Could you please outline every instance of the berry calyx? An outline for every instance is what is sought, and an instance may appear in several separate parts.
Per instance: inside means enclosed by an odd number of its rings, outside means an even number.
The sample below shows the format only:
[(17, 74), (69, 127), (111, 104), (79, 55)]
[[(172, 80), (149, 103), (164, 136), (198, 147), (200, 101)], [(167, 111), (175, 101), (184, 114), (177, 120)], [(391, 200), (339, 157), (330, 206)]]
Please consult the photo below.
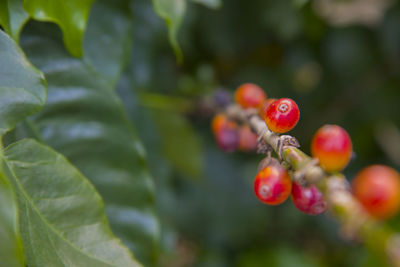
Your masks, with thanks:
[(259, 116), (263, 119), (265, 120), (265, 115), (266, 111), (271, 103), (275, 101), (277, 99), (273, 98), (269, 98), (265, 100), (264, 100), (259, 110)]
[(241, 106), (246, 109), (247, 108), (259, 108), (263, 102), (266, 98), (266, 95), (264, 91), (258, 86), (254, 84), (250, 83), (246, 83), (237, 88), (237, 89), (234, 96), (236, 102)]
[(279, 164), (272, 164), (268, 166), (259, 172), (255, 178), (254, 185), (254, 190), (255, 194), (259, 200), (265, 204), (272, 205), (277, 205), (283, 203), (287, 199), (290, 194), (292, 184), (290, 178), (286, 169), (279, 165)]
[(327, 208), (327, 204), (324, 198), (322, 193), (314, 184), (309, 187), (303, 187), (297, 183), (293, 182), (292, 187), (292, 193), (291, 191), (292, 201), (298, 210), (304, 213), (312, 215), (317, 215), (323, 213)]
[(325, 125), (318, 130), (315, 134), (312, 140), (311, 149), (311, 153), (313, 157), (318, 159), (321, 166), (327, 171), (333, 172), (334, 171), (340, 171), (346, 167), (350, 160), (352, 155), (352, 143), (350, 137), (346, 131), (341, 127), (337, 125)]
[(258, 136), (254, 133), (251, 130), (249, 126), (245, 125), (243, 125), (238, 129), (239, 139), (239, 143), (238, 147), (240, 151), (248, 152), (256, 150), (258, 143)]
[(355, 196), (361, 203), (371, 216), (380, 219), (386, 219), (391, 217), (399, 211), (400, 207), (400, 176), (398, 172), (391, 168), (383, 165), (372, 165), (361, 170), (352, 182), (353, 192)]
[(295, 127), (299, 120), (300, 116), (299, 109), (297, 105), (292, 99), (286, 98), (282, 98), (276, 100), (270, 104), (265, 112), (264, 118), (267, 126), (271, 131), (278, 133), (284, 133), (289, 131)]

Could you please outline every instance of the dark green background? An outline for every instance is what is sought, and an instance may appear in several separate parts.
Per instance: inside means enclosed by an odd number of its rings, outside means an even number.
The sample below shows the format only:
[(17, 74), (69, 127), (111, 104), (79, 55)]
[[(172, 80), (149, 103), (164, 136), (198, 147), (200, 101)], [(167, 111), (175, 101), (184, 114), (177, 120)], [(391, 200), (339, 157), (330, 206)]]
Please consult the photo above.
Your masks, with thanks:
[[(325, 123), (338, 124), (347, 129), (352, 138), (356, 157), (344, 172), (349, 179), (364, 166), (374, 163), (386, 164), (398, 169), (400, 152), (396, 150), (390, 155), (382, 145), (382, 141), (392, 148), (399, 144), (400, 110), (400, 5), (396, 3), (386, 11), (382, 20), (373, 26), (358, 25), (332, 26), (315, 12), (311, 2), (299, 7), (290, 1), (255, 0), (250, 1), (228, 0), (216, 11), (190, 3), (179, 37), (184, 52), (184, 63), (178, 67), (168, 43), (164, 23), (153, 14), (147, 1), (134, 1), (134, 12), (136, 19), (132, 61), (125, 79), (133, 79), (134, 88), (133, 93), (121, 83), (119, 89), (147, 150), (152, 173), (157, 185), (157, 201), (163, 224), (164, 255), (160, 257), (162, 266), (177, 266), (186, 259), (188, 266), (379, 266), (384, 264), (379, 256), (369, 253), (357, 242), (346, 242), (340, 237), (338, 226), (329, 215), (313, 217), (302, 214), (294, 208), (290, 200), (278, 207), (264, 206), (257, 201), (252, 192), (252, 184), (260, 156), (240, 153), (228, 154), (218, 150), (209, 129), (210, 118), (204, 110), (197, 110), (185, 118), (192, 127), (203, 151), (203, 167), (198, 175), (171, 164), (183, 153), (188, 163), (192, 157), (198, 158), (198, 149), (169, 153), (164, 150), (170, 139), (182, 137), (182, 124), (175, 127), (178, 105), (172, 104), (176, 97), (191, 99), (213, 93), (216, 88), (222, 87), (232, 91), (243, 82), (258, 83), (270, 97), (289, 97), (295, 99), (301, 110), (301, 119), (297, 127), (290, 133), (298, 138), (304, 151), (309, 153), (309, 146), (313, 133)], [(142, 104), (139, 95), (161, 94), (169, 98), (160, 100), (152, 95)], [(391, 220), (390, 224), (399, 230), (400, 217)], [(169, 123), (171, 127), (167, 130), (161, 125)]]

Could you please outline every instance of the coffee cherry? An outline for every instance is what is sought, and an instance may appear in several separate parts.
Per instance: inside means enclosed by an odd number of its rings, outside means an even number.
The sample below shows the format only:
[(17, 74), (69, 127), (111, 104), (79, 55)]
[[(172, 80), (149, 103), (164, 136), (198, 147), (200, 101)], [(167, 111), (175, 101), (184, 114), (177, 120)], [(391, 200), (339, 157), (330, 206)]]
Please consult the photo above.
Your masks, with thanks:
[(324, 198), (322, 193), (314, 184), (309, 187), (303, 187), (293, 181), (292, 186), (292, 193), (291, 191), (292, 201), (298, 210), (304, 213), (312, 215), (317, 215), (323, 213), (327, 208), (327, 204)]
[(391, 217), (399, 211), (400, 207), (400, 176), (398, 172), (391, 168), (383, 165), (372, 165), (361, 170), (352, 182), (353, 192), (356, 198), (360, 201), (364, 208), (368, 211), (370, 215), (378, 219), (386, 219)]
[(278, 133), (284, 133), (294, 128), (298, 122), (300, 117), (300, 113), (297, 104), (292, 100), (288, 98), (283, 98), (276, 100), (270, 104), (266, 111), (264, 116), (267, 127), (272, 131)]
[(348, 134), (344, 129), (337, 125), (325, 125), (318, 130), (315, 134), (312, 141), (311, 148), (311, 152), (313, 157), (318, 159), (321, 166), (327, 171), (333, 172), (334, 171), (340, 171), (346, 167), (350, 160), (352, 155), (352, 143), (350, 138)]
[(237, 148), (239, 144), (239, 135), (236, 127), (233, 127), (225, 126), (216, 133), (216, 140), (219, 147), (221, 149), (227, 152), (234, 152)]
[(211, 125), (212, 132), (215, 134), (221, 130), (227, 122), (228, 121), (226, 115), (225, 115), (221, 113), (216, 115), (215, 115), (212, 120)]
[(251, 130), (249, 126), (245, 125), (243, 125), (238, 129), (239, 139), (239, 143), (238, 147), (240, 151), (248, 152), (256, 150), (258, 143), (258, 136), (254, 133)]
[(273, 205), (277, 205), (283, 203), (287, 199), (290, 194), (291, 190), (291, 182), (290, 178), (286, 169), (281, 166), (276, 164), (273, 164), (268, 166), (259, 172), (255, 178), (254, 185), (254, 190), (255, 194), (259, 200), (265, 204)]
[(234, 96), (237, 103), (244, 108), (257, 108), (261, 106), (262, 102), (266, 99), (266, 95), (264, 91), (258, 86), (254, 84), (248, 83), (241, 85), (236, 91)]
[(211, 128), (213, 133), (216, 134), (223, 128), (226, 127), (233, 128), (237, 127), (236, 123), (233, 121), (229, 120), (227, 116), (225, 114), (221, 113), (215, 115), (211, 123)]
[(273, 98), (269, 98), (265, 100), (264, 100), (259, 110), (259, 116), (263, 119), (265, 120), (265, 115), (266, 111), (271, 103), (275, 101), (277, 99)]

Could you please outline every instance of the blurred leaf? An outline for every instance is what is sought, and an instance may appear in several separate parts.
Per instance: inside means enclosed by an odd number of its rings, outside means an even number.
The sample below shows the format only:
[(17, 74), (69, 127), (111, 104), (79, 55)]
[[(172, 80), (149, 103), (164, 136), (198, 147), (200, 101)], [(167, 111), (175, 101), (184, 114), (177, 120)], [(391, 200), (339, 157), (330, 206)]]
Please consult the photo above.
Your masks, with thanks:
[[(119, 74), (128, 55), (109, 52), (113, 50), (123, 49), (127, 44), (117, 43), (112, 46), (100, 45), (96, 49), (94, 40), (85, 45), (85, 49), (93, 49), (91, 56), (104, 58), (79, 60), (67, 54), (57, 38), (46, 37), (37, 34), (37, 29), (32, 29), (22, 40), (25, 50), (34, 64), (44, 71), (49, 83), (49, 92), (48, 101), (43, 111), (31, 120), (30, 133), (36, 133), (36, 138), (45, 142), (66, 156), (97, 188), (105, 201), (107, 214), (113, 231), (132, 249), (139, 260), (147, 264), (155, 260), (157, 253), (157, 246), (159, 231), (158, 221), (154, 213), (154, 189), (152, 179), (149, 174), (143, 148), (125, 114), (120, 100), (111, 87), (118, 79)], [(103, 38), (115, 38), (111, 34), (122, 35), (130, 35), (129, 27), (125, 27), (126, 32), (122, 33), (120, 29), (114, 31), (97, 22), (100, 17), (121, 20), (123, 16), (131, 24), (131, 19), (123, 15), (128, 8), (111, 1), (101, 1), (96, 3), (91, 18), (95, 21), (89, 23), (88, 34), (96, 40)], [(119, 27), (119, 23), (110, 23), (109, 27)], [(107, 64), (107, 66), (97, 66), (96, 63)], [(105, 34), (98, 28), (104, 28)], [(131, 42), (126, 38), (122, 38), (126, 42)]]
[[(300, 14), (295, 6), (295, 4), (290, 1), (268, 1), (268, 8), (265, 9), (264, 14), (264, 21), (270, 32), (275, 33), (279, 39), (286, 42), (295, 40), (294, 39), (302, 33), (303, 29), (303, 22)], [(282, 23), (283, 20), (286, 23)]]
[(0, 152), (1, 157), (0, 176), (0, 247), (0, 267), (20, 267), (24, 266), (24, 259), (22, 242), (18, 227), (18, 209), (17, 202), (14, 191), (3, 170), (3, 159), (2, 152)]
[(183, 57), (177, 38), (178, 31), (180, 27), (184, 17), (186, 8), (186, 0), (153, 0), (153, 4), (155, 11), (160, 17), (164, 19), (168, 27), (169, 35), (169, 39), (172, 46), (175, 52), (178, 62), (182, 62)]
[(293, 249), (289, 247), (279, 247), (279, 246), (274, 249), (267, 251), (257, 250), (253, 250), (242, 254), (239, 258), (237, 265), (239, 267), (261, 267), (265, 266), (278, 267), (315, 267), (322, 266), (316, 260), (305, 253), (301, 251)]
[(201, 4), (209, 8), (213, 9), (217, 9), (221, 7), (222, 5), (222, 0), (192, 0), (193, 2)]
[(114, 90), (125, 66), (128, 61), (131, 48), (133, 35), (132, 32), (132, 19), (129, 13), (129, 8), (126, 0), (113, 0), (111, 4), (103, 4), (107, 1), (100, 1), (92, 6), (87, 28), (84, 38), (84, 61), (94, 68), (104, 79)]
[(13, 40), (10, 39), (4, 32), (0, 31), (0, 137), (9, 130), (13, 129), (17, 122), (34, 113), (40, 110), (45, 103), (46, 95), (46, 83), (42, 73), (35, 69), (26, 58), (23, 53)]
[(297, 8), (300, 8), (307, 4), (309, 1), (310, 0), (292, 0), (293, 5)]
[(28, 20), (29, 16), (23, 8), (23, 0), (0, 0), (0, 25), (2, 25), (7, 33), (9, 33), (18, 43), (20, 32), (23, 26)]
[(204, 156), (201, 142), (199, 137), (195, 131), (191, 126), (190, 122), (185, 119), (181, 114), (172, 112), (160, 111), (154, 110), (153, 116), (161, 134), (163, 151), (166, 157), (177, 170), (191, 177), (198, 178), (202, 176), (203, 168), (203, 162)]
[(140, 266), (139, 262), (133, 259), (128, 249), (121, 244), (120, 240), (114, 237), (108, 225), (101, 198), (92, 186), (79, 171), (72, 166), (64, 157), (51, 149), (32, 140), (24, 140), (9, 146), (5, 152), (5, 162), (9, 170), (10, 176), (17, 192), (19, 205), (20, 226), (25, 247), (27, 266)]
[(95, 0), (70, 0), (66, 1), (62, 0), (54, 0), (50, 1), (44, 0), (24, 0), (24, 7), (31, 17), (38, 20), (43, 21), (53, 22), (59, 25), (63, 32), (65, 45), (72, 55), (79, 57), (82, 55), (82, 41), (89, 13), (90, 7)]

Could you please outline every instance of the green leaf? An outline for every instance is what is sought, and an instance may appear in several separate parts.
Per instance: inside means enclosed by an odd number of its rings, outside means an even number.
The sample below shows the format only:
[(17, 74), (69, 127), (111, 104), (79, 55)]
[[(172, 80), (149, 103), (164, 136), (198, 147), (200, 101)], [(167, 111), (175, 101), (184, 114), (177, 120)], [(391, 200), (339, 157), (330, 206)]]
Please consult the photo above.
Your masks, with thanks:
[(18, 42), (20, 33), (24, 24), (29, 20), (29, 16), (23, 8), (23, 0), (0, 0), (0, 23), (8, 34), (14, 39)]
[(23, 53), (12, 39), (9, 38), (4, 32), (0, 31), (0, 136), (15, 127), (16, 123), (28, 116), (40, 110), (44, 104), (46, 99), (46, 83), (44, 79), (43, 74), (34, 68), (25, 57)]
[(181, 114), (172, 112), (160, 111), (156, 110), (152, 113), (162, 137), (162, 145), (163, 151), (166, 157), (177, 170), (193, 178), (198, 178), (202, 177), (203, 163), (204, 158), (202, 146), (200, 139), (190, 124)]
[[(34, 64), (44, 71), (49, 84), (49, 94), (47, 103), (42, 112), (30, 120), (30, 131), (36, 134), (36, 138), (45, 142), (67, 157), (95, 186), (104, 199), (111, 227), (116, 235), (122, 239), (134, 252), (135, 256), (142, 262), (147, 263), (154, 262), (157, 254), (159, 227), (154, 208), (154, 189), (152, 179), (148, 171), (143, 147), (127, 117), (118, 97), (111, 86), (117, 80), (125, 60), (129, 55), (110, 56), (109, 50), (118, 50), (127, 45), (117, 43), (113, 46), (101, 45), (94, 49), (95, 41), (85, 44), (85, 48), (98, 51), (90, 56), (94, 59), (76, 59), (67, 54), (57, 38), (47, 37), (38, 34), (34, 28), (21, 41), (25, 50)], [(115, 38), (111, 34), (130, 35), (131, 31), (123, 32), (119, 29), (113, 30), (96, 21), (102, 17), (110, 18), (109, 26), (119, 27), (119, 23), (111, 23), (113, 19), (121, 20), (127, 7), (116, 6), (114, 1), (101, 1), (96, 3), (91, 18), (95, 21), (89, 23), (88, 34), (96, 40)], [(103, 32), (93, 27), (105, 28)], [(95, 63), (107, 64), (107, 66), (99, 66)], [(125, 17), (130, 24), (132, 19)], [(98, 56), (104, 59), (94, 60)], [(92, 31), (100, 33), (95, 35)]]
[(25, 250), (27, 266), (140, 266), (139, 262), (133, 259), (127, 248), (122, 245), (121, 241), (114, 237), (108, 225), (103, 203), (100, 196), (93, 187), (78, 170), (73, 167), (64, 157), (51, 149), (32, 140), (28, 139), (10, 145), (5, 152), (5, 160), (13, 184), (18, 196), (20, 224)]
[(193, 2), (201, 4), (209, 8), (213, 9), (217, 9), (221, 7), (222, 5), (222, 1), (220, 0), (192, 0)]
[(65, 45), (72, 55), (79, 57), (82, 55), (82, 42), (87, 20), (88, 18), (90, 7), (95, 0), (67, 0), (69, 1), (61, 0), (25, 0), (23, 5), (25, 9), (31, 17), (37, 20), (44, 21), (53, 22), (59, 25), (63, 32)]
[(14, 191), (3, 170), (3, 160), (1, 155), (0, 176), (0, 250), (0, 267), (15, 267), (24, 266), (24, 261), (23, 248), (18, 226), (18, 209), (17, 202)]
[(172, 46), (175, 52), (178, 62), (182, 62), (183, 57), (177, 38), (178, 31), (183, 20), (186, 8), (186, 0), (153, 0), (153, 4), (155, 11), (160, 17), (164, 19), (167, 25), (169, 32), (169, 39)]

